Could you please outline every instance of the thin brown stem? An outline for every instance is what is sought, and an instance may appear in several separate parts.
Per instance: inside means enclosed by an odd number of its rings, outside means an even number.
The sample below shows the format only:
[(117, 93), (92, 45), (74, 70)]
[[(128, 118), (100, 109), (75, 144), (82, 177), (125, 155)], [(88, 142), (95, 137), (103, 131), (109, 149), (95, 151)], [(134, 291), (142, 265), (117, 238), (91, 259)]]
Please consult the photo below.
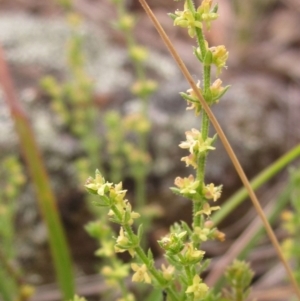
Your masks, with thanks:
[(200, 101), (203, 108), (207, 114), (226, 150), (242, 182), (248, 192), (252, 202), (265, 227), (267, 233), (276, 251), (278, 256), (285, 268), (288, 276), (294, 288), (296, 294), (300, 301), (300, 290), (291, 270), (282, 252), (278, 241), (267, 219), (250, 183), (241, 166), (233, 150), (216, 118), (209, 107), (205, 101), (192, 77), (187, 68), (172, 44), (170, 40), (157, 19), (146, 2), (145, 0), (139, 0), (142, 6), (153, 23), (168, 49), (176, 62), (178, 66)]

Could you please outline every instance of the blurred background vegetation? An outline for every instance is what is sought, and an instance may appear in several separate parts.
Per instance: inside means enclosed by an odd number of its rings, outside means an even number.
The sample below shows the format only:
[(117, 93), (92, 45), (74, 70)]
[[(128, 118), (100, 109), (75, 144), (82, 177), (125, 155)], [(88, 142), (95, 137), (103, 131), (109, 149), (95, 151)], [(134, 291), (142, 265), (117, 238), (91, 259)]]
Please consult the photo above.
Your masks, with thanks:
[[(177, 145), (184, 139), (184, 131), (198, 126), (198, 120), (188, 112), (184, 113), (186, 105), (178, 93), (188, 88), (154, 29), (142, 10), (137, 0), (125, 1), (126, 9), (136, 15), (135, 42), (148, 48), (148, 56), (144, 63), (146, 77), (159, 83), (156, 91), (151, 91), (145, 117), (141, 120), (135, 117), (142, 109), (141, 95), (131, 88), (136, 80), (135, 65), (129, 53), (125, 33), (116, 28), (117, 8), (108, 0), (75, 0), (72, 7), (73, 18), (63, 1), (45, 0), (1, 0), (0, 5), (0, 42), (10, 69), (18, 98), (30, 121), (39, 147), (44, 159), (74, 262), (77, 286), (82, 294), (96, 296), (104, 289), (100, 277), (96, 275), (99, 262), (94, 255), (97, 245), (85, 232), (84, 225), (96, 215), (92, 212), (83, 187), (85, 179), (97, 168), (101, 168), (106, 176), (118, 180), (122, 179), (133, 201), (138, 204), (137, 180), (141, 173), (145, 180), (144, 192), (153, 224), (147, 239), (158, 259), (162, 255), (155, 241), (167, 231), (171, 222), (182, 219), (190, 223), (190, 204), (168, 191), (176, 176), (185, 176), (190, 173), (180, 161), (182, 154)], [(207, 35), (211, 44), (225, 44), (229, 51), (228, 69), (221, 74), (223, 82), (232, 86), (214, 111), (250, 179), (300, 142), (299, 118), (300, 114), (300, 39), (300, 6), (297, 0), (275, 0), (261, 1), (223, 0), (219, 4), (220, 17)], [(1, 188), (0, 217), (6, 231), (1, 232), (1, 249), (21, 268), (28, 283), (38, 286), (37, 294), (32, 300), (58, 300), (59, 294), (53, 283), (55, 278), (48, 242), (46, 227), (40, 215), (33, 187), (7, 105), (1, 92), (0, 99), (0, 140)], [(148, 0), (151, 6), (196, 80), (200, 73), (191, 49), (192, 42), (184, 30), (174, 27), (167, 13), (175, 10), (181, 3), (170, 1)], [(266, 239), (261, 239), (248, 257), (256, 274), (257, 290), (271, 288), (284, 282), (284, 272), (276, 270), (277, 279), (269, 270), (278, 268), (275, 252)], [(228, 250), (256, 215), (249, 202), (245, 202), (220, 224), (228, 239), (222, 244), (208, 243), (206, 253), (217, 259)], [(209, 158), (207, 180), (225, 185), (221, 202), (231, 196), (242, 185), (219, 141), (216, 150)], [(289, 184), (287, 168), (257, 191), (262, 204), (276, 202), (278, 196), (288, 200), (293, 187)], [(147, 133), (143, 153), (132, 153), (141, 133)], [(259, 295), (259, 300), (286, 300), (286, 295), (275, 294), (270, 296), (266, 294)], [(281, 239), (287, 235), (281, 227), (277, 227), (277, 233)], [(138, 166), (134, 174), (132, 165)]]

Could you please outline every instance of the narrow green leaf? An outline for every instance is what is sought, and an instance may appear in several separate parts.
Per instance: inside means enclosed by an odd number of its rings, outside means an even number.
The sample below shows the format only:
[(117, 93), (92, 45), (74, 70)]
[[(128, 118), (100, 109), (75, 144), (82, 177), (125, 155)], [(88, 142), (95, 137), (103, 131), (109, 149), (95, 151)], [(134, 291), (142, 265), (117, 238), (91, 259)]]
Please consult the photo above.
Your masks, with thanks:
[[(269, 180), (276, 175), (291, 162), (300, 156), (300, 145), (298, 145), (292, 149), (292, 150), (285, 154), (276, 161), (271, 165), (266, 168), (257, 176), (253, 179), (250, 183), (253, 189), (256, 190)], [(227, 216), (239, 205), (248, 197), (248, 193), (245, 188), (241, 188), (231, 197), (223, 204), (221, 210), (213, 214), (212, 219), (215, 225), (219, 224), (223, 219)]]
[(71, 259), (66, 239), (58, 211), (54, 195), (50, 186), (50, 182), (45, 168), (44, 163), (28, 119), (17, 98), (12, 80), (6, 63), (4, 59), (4, 54), (0, 47), (0, 80), (2, 87), (5, 100), (7, 103), (14, 121), (20, 144), (26, 163), (29, 172), (37, 195), (38, 204), (48, 231), (50, 247), (54, 263), (57, 279), (63, 295), (63, 300), (68, 300), (72, 298), (74, 294), (74, 278)]

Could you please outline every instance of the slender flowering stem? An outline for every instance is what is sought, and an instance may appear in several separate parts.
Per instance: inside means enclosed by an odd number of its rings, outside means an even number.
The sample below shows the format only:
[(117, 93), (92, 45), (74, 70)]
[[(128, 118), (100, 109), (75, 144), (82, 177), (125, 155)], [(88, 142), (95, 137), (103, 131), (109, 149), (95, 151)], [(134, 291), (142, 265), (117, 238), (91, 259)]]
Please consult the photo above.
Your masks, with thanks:
[[(165, 287), (165, 285), (166, 281), (153, 265), (153, 264), (149, 259), (142, 248), (138, 244), (137, 246), (133, 248), (137, 256), (147, 267), (147, 269), (152, 276), (154, 277), (161, 287)], [(136, 236), (133, 231), (130, 225), (126, 224), (122, 225), (128, 236), (130, 241), (132, 242), (136, 240)], [(179, 301), (179, 300), (176, 293), (173, 288), (169, 287), (166, 287), (165, 290), (172, 299), (174, 301)], [(119, 220), (123, 219), (122, 218), (122, 214), (121, 213), (115, 205), (112, 205), (111, 209)]]
[(248, 179), (243, 170), (235, 154), (222, 129), (207, 103), (205, 101), (192, 77), (187, 68), (172, 44), (170, 40), (155, 16), (148, 5), (145, 0), (139, 0), (142, 6), (143, 7), (159, 33), (166, 45), (188, 82), (199, 99), (200, 102), (206, 112), (226, 150), (229, 156), (232, 161), (235, 168), (248, 192), (251, 200), (261, 219), (265, 227), (267, 233), (273, 245), (276, 250), (279, 257), (287, 272), (289, 278), (296, 294), (300, 301), (300, 289), (293, 275), (292, 271), (287, 262), (281, 250), (280, 246), (276, 237), (267, 219), (255, 194), (250, 184)]
[[(207, 151), (200, 155), (198, 160), (197, 169), (197, 180), (199, 180), (200, 186), (201, 188), (204, 184), (205, 169), (207, 157)], [(207, 95), (210, 88), (211, 78), (211, 66), (203, 64), (203, 91), (204, 95)], [(204, 142), (208, 138), (209, 130), (209, 119), (207, 114), (205, 110), (202, 110), (202, 126), (201, 128), (202, 138)], [(205, 39), (201, 28), (196, 28), (196, 33), (197, 41), (201, 51), (203, 57), (205, 57), (206, 51)], [(194, 227), (200, 226), (201, 222), (201, 216), (194, 213), (198, 212), (201, 208), (201, 203), (197, 202), (193, 202), (193, 223)]]

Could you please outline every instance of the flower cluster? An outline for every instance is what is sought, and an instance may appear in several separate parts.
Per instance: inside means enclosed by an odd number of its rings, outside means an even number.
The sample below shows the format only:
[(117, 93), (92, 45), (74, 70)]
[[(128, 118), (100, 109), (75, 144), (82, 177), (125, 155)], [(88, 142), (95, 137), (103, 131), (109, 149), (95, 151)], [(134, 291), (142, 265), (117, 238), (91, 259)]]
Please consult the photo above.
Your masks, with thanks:
[[(222, 87), (222, 82), (218, 77), (213, 83), (205, 93), (204, 93), (200, 87), (200, 81), (197, 82), (198, 91), (204, 98), (208, 105), (213, 105), (214, 103), (218, 103), (220, 98), (223, 96), (230, 87), (231, 86)], [(194, 90), (193, 89), (189, 89), (185, 92), (180, 92), (181, 97), (185, 99), (187, 102), (187, 106), (186, 110), (193, 110), (195, 111), (195, 115), (197, 116), (201, 113), (202, 107), (202, 106)], [(226, 67), (224, 61), (219, 60), (215, 62), (218, 69), (218, 73), (222, 67)]]
[(135, 271), (135, 272), (132, 277), (132, 281), (135, 282), (140, 282), (151, 283), (151, 278), (148, 273), (147, 268), (147, 267), (145, 264), (139, 265), (135, 263), (132, 263), (131, 266), (132, 270)]
[(212, 145), (216, 137), (203, 139), (202, 133), (196, 129), (193, 128), (191, 131), (188, 131), (184, 134), (186, 134), (186, 138), (187, 140), (180, 143), (178, 147), (185, 149), (189, 149), (190, 155), (182, 158), (181, 161), (185, 161), (187, 166), (191, 165), (192, 166), (196, 169), (198, 165), (198, 160), (200, 155), (207, 152), (208, 150), (212, 150), (216, 149)]
[(184, 237), (185, 237), (187, 233), (186, 231), (183, 231), (179, 233), (171, 233), (160, 240), (158, 242), (161, 247), (168, 252), (166, 253), (170, 255), (170, 254), (175, 255), (181, 252), (184, 248)]
[(193, 175), (191, 175), (187, 178), (185, 178), (177, 177), (175, 180), (175, 184), (179, 189), (180, 194), (185, 195), (190, 195), (196, 194), (200, 182), (195, 180)]
[(212, 8), (212, 0), (204, 0), (201, 4), (196, 10), (190, 7), (187, 0), (184, 5), (184, 10), (182, 11), (177, 10), (174, 14), (169, 14), (174, 20), (174, 25), (181, 26), (179, 27), (187, 28), (189, 36), (193, 38), (196, 34), (197, 28), (202, 29), (203, 25), (203, 21), (206, 25), (207, 29), (210, 29), (211, 25), (211, 21), (218, 19), (217, 9), (218, 11), (218, 6), (216, 5)]
[(212, 53), (212, 63), (216, 65), (218, 71), (218, 75), (220, 73), (222, 68), (226, 68), (226, 64), (225, 66), (229, 54), (224, 45), (222, 45), (215, 47), (211, 47), (210, 50)]
[(193, 281), (192, 285), (189, 286), (186, 291), (187, 294), (193, 294), (193, 300), (202, 300), (206, 295), (209, 289), (209, 288), (206, 284), (202, 282), (201, 278), (197, 275), (195, 275), (193, 279)]
[(126, 231), (125, 231), (121, 226), (119, 235), (116, 240), (115, 251), (117, 253), (122, 253), (126, 251), (128, 251), (133, 258), (135, 254), (135, 252), (134, 248), (138, 245), (135, 243), (134, 245), (132, 242)]
[[(181, 92), (180, 94), (187, 102), (188, 108), (187, 106), (186, 110), (195, 110), (196, 117), (197, 116), (200, 114), (202, 107), (198, 98), (194, 90), (193, 89), (189, 89), (188, 88), (187, 93)], [(197, 86), (200, 94), (202, 95), (203, 93), (201, 88), (200, 87), (200, 81), (198, 81)]]
[(211, 184), (205, 185), (203, 189), (203, 192), (206, 199), (213, 199), (214, 203), (215, 202), (220, 198), (222, 190), (222, 185), (216, 187), (212, 182)]
[(107, 182), (98, 170), (96, 170), (95, 178), (89, 177), (87, 181), (85, 186), (88, 191), (93, 194), (96, 194), (100, 196), (100, 202), (96, 203), (100, 206), (109, 207), (110, 209), (108, 215), (113, 222), (118, 223), (122, 225), (132, 225), (134, 220), (140, 216), (137, 212), (132, 211), (131, 205), (125, 197), (127, 191), (122, 189), (122, 182), (115, 184)]
[(189, 149), (190, 154), (196, 154), (196, 155), (202, 152), (204, 152), (208, 150), (213, 150), (216, 148), (212, 146), (211, 146), (215, 138), (208, 138), (204, 140), (203, 141), (202, 133), (198, 131), (199, 130), (193, 128), (191, 131), (188, 131), (184, 134), (186, 134), (186, 138), (187, 140), (183, 142), (179, 145), (179, 147), (185, 149)]
[[(208, 91), (204, 94), (201, 88), (200, 87), (200, 81), (198, 81), (197, 86), (200, 93), (204, 98), (209, 106), (210, 105), (220, 102), (219, 101), (219, 100), (226, 92), (228, 90), (230, 86), (222, 87), (222, 80), (218, 79), (214, 81), (214, 82), (210, 87)], [(195, 115), (197, 116), (201, 113), (202, 107), (202, 106), (194, 90), (193, 89), (189, 89), (185, 92), (180, 92), (180, 94), (187, 102), (187, 106), (186, 110), (193, 110), (195, 111)], [(218, 68), (221, 69), (221, 65), (217, 65)]]
[[(199, 269), (199, 265), (203, 259), (205, 252), (197, 248), (189, 239), (190, 238), (188, 234), (191, 230), (187, 231), (183, 231), (182, 226), (177, 224), (177, 230), (176, 227), (171, 229), (171, 233), (165, 236), (160, 240), (158, 242), (161, 247), (166, 251), (166, 258), (175, 266), (182, 266), (186, 267), (196, 265)], [(164, 278), (167, 280), (172, 277), (170, 272), (168, 276), (166, 273), (167, 271), (165, 267), (162, 267)], [(175, 268), (173, 266), (169, 266), (169, 272)], [(194, 237), (193, 240), (198, 242), (201, 240)], [(200, 234), (194, 232), (193, 236)], [(211, 235), (214, 231), (214, 229), (211, 229)], [(208, 239), (202, 239), (202, 241), (206, 241)], [(210, 233), (206, 233), (211, 237)]]

